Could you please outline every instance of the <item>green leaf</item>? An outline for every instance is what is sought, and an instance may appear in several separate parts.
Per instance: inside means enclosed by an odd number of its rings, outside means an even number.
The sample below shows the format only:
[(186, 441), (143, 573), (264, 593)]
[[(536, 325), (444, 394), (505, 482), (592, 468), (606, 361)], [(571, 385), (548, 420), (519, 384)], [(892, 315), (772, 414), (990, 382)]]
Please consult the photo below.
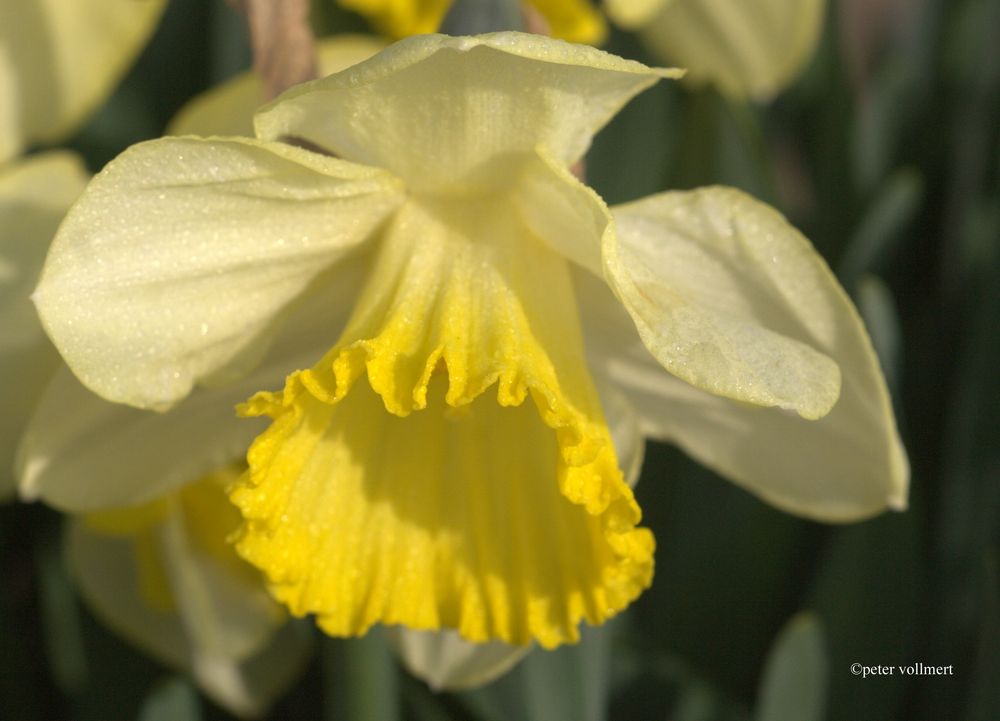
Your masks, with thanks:
[(921, 580), (918, 533), (920, 519), (916, 510), (901, 514), (887, 514), (869, 521), (832, 530), (827, 556), (822, 560), (811, 603), (821, 616), (828, 643), (830, 663), (829, 721), (857, 721), (861, 719), (891, 719), (905, 696), (908, 678), (898, 675), (880, 677), (869, 684), (850, 672), (853, 663), (868, 665), (910, 663), (917, 659), (917, 613), (924, 596)]
[(823, 631), (818, 617), (811, 613), (801, 613), (789, 621), (779, 634), (764, 669), (755, 717), (755, 721), (822, 721), (825, 713), (829, 670)]
[(727, 711), (722, 704), (716, 691), (709, 685), (703, 682), (691, 681), (682, 687), (675, 707), (671, 717), (673, 721), (718, 721), (723, 718), (728, 718)]
[(40, 586), (42, 618), (46, 649), (52, 672), (57, 684), (64, 692), (71, 693), (79, 692), (86, 686), (88, 673), (80, 623), (80, 614), (73, 588), (63, 561), (62, 548), (58, 537), (47, 536), (40, 539), (37, 551), (37, 570)]
[(776, 510), (713, 473), (696, 465), (679, 451), (665, 445), (649, 443), (637, 495), (646, 522), (657, 537), (656, 580), (629, 611), (644, 640), (660, 650), (683, 661), (729, 696), (745, 697), (753, 694), (759, 670), (755, 660), (763, 657), (778, 627), (801, 604), (788, 600), (796, 591), (796, 568), (799, 560), (814, 553), (815, 540), (804, 522)]
[(189, 681), (180, 677), (172, 677), (156, 686), (148, 696), (139, 713), (139, 721), (200, 721), (202, 717), (202, 712), (197, 693)]
[[(596, 137), (586, 159), (586, 181), (609, 204), (631, 201), (667, 189), (665, 168), (673, 167), (679, 138), (677, 105), (670, 99), (680, 91), (671, 85), (674, 81), (664, 80), (639, 95), (623, 108)], [(616, 32), (612, 41), (625, 42)], [(620, 50), (630, 52), (637, 48), (626, 46)], [(636, 57), (633, 53), (625, 57)]]
[(565, 646), (553, 652), (538, 651), (528, 656), (519, 669), (524, 680), (526, 704), (530, 721), (603, 721), (607, 718), (609, 625), (595, 628), (582, 628), (582, 641), (576, 646)]
[(455, 0), (442, 23), (440, 32), (453, 35), (468, 35), (507, 30), (522, 30), (520, 3), (510, 0)]
[(376, 629), (361, 638), (341, 640), (323, 638), (322, 643), (325, 718), (331, 721), (400, 721), (401, 716), (399, 685), (399, 669), (382, 634)]
[(996, 681), (1000, 676), (1000, 573), (998, 573), (998, 557), (996, 547), (984, 555), (981, 574), (983, 611), (979, 637), (980, 642), (976, 667), (970, 694), (970, 700), (967, 721), (990, 721), (995, 718), (1000, 705), (1000, 685)]
[[(426, 684), (412, 677), (403, 677), (402, 682), (402, 693), (406, 708), (415, 721), (452, 721), (452, 717), (448, 712), (443, 703), (444, 696), (430, 691)], [(477, 714), (476, 718), (481, 720), (482, 716)]]
[(616, 627), (615, 621), (600, 627), (583, 627), (580, 644), (561, 647), (553, 651), (535, 650), (510, 673), (489, 687), (459, 695), (465, 705), (476, 712), (477, 718), (508, 721), (603, 721), (607, 718), (610, 644)]
[(837, 275), (848, 290), (852, 291), (862, 275), (879, 271), (904, 238), (906, 229), (914, 222), (924, 196), (922, 177), (914, 170), (900, 170), (893, 174), (875, 197), (849, 242), (840, 261)]
[(868, 275), (860, 279), (857, 288), (857, 300), (858, 308), (863, 318), (893, 397), (897, 397), (896, 391), (899, 387), (899, 379), (902, 366), (902, 334), (898, 312), (893, 296), (888, 286), (879, 277)]

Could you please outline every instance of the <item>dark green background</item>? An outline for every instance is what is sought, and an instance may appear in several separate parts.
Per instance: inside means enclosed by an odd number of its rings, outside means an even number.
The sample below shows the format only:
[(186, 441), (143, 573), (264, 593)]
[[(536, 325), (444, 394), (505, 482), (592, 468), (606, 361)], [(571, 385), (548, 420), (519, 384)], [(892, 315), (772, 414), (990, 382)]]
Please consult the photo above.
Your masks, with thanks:
[[(850, 80), (840, 41), (837, 3), (832, 0), (821, 47), (802, 80), (767, 108), (731, 104), (715, 93), (663, 83), (639, 97), (598, 137), (588, 162), (588, 180), (610, 204), (662, 190), (718, 183), (736, 185), (777, 206), (812, 239), (860, 306), (882, 358), (913, 469), (910, 511), (839, 528), (805, 522), (772, 509), (668, 447), (651, 444), (637, 495), (659, 543), (655, 584), (621, 619), (587, 635), (581, 646), (533, 656), (500, 682), (474, 693), (436, 695), (400, 670), (377, 635), (357, 642), (323, 639), (304, 680), (273, 708), (272, 719), (553, 721), (754, 720), (763, 669), (778, 630), (799, 611), (813, 611), (825, 638), (828, 675), (825, 717), (831, 721), (993, 721), (1000, 718), (1000, 579), (998, 573), (1000, 469), (1000, 3), (995, 0), (912, 0), (875, 54), (864, 86)], [(58, 515), (39, 506), (0, 507), (0, 720), (228, 719), (178, 675), (143, 657), (100, 626), (74, 596), (60, 558)], [(172, 0), (160, 29), (116, 94), (72, 142), (95, 170), (130, 143), (158, 135), (172, 114), (192, 95), (248, 66), (249, 52), (241, 20), (219, 0)], [(851, 663), (954, 665), (953, 676), (866, 678), (850, 674)], [(327, 30), (364, 28), (363, 22), (317, 2), (316, 24)], [(652, 63), (633, 37), (616, 32), (610, 50)], [(810, 721), (804, 709), (783, 721)]]

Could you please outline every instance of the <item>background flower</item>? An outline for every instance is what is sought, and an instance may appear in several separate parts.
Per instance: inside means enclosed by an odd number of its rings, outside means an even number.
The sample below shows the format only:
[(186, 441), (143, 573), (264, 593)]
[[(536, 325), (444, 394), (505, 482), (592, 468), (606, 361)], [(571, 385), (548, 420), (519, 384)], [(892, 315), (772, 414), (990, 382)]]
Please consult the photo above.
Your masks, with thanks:
[(4, 329), (0, 339), (0, 387), (3, 393), (4, 412), (0, 417), (0, 498), (8, 499), (15, 490), (13, 479), (14, 454), (25, 424), (45, 386), (60, 363), (58, 356), (42, 330), (29, 296), (35, 284), (50, 242), (67, 209), (85, 187), (87, 174), (78, 158), (67, 152), (53, 152), (0, 166), (0, 325)]
[(626, 29), (635, 30), (652, 53), (667, 62), (687, 69), (689, 82), (714, 84), (725, 95), (738, 99), (748, 98), (767, 102), (797, 77), (816, 50), (826, 6), (825, 0), (605, 0), (605, 6), (612, 19)]
[[(509, 3), (501, 11), (486, 4), (464, 3), (454, 3), (450, 0), (337, 0), (341, 6), (359, 13), (370, 19), (377, 30), (394, 39), (398, 39), (413, 35), (437, 32), (448, 14), (456, 4), (461, 5), (460, 11), (470, 14), (516, 10), (516, 5)], [(607, 31), (605, 21), (590, 0), (529, 0), (526, 5), (539, 13), (548, 24), (552, 36), (570, 41), (595, 44), (603, 40)]]
[(68, 136), (105, 100), (150, 36), (166, 4), (164, 0), (4, 0), (0, 4), (0, 161), (10, 158), (25, 148), (37, 143), (51, 144)]

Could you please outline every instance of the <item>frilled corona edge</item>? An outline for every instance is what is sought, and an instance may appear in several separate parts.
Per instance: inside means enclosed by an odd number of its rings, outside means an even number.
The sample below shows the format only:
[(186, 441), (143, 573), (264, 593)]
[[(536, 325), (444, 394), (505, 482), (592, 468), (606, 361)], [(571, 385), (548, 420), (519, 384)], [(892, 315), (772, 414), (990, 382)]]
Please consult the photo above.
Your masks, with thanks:
[[(584, 362), (568, 267), (502, 207), (435, 208), (413, 203), (401, 209), (388, 231), (366, 289), (340, 342), (312, 369), (291, 375), (283, 392), (258, 394), (242, 409), (246, 415), (267, 415), (275, 420), (249, 451), (250, 472), (231, 494), (247, 520), (238, 542), (239, 553), (266, 572), (276, 594), (295, 613), (315, 613), (325, 631), (335, 635), (360, 634), (377, 622), (421, 629), (453, 628), (469, 640), (552, 646), (577, 640), (579, 621), (599, 624), (629, 604), (651, 582), (654, 541), (648, 530), (636, 527), (641, 514), (617, 464), (613, 445)], [(469, 236), (469, 223), (490, 230)], [(413, 247), (414, 233), (429, 241)]]

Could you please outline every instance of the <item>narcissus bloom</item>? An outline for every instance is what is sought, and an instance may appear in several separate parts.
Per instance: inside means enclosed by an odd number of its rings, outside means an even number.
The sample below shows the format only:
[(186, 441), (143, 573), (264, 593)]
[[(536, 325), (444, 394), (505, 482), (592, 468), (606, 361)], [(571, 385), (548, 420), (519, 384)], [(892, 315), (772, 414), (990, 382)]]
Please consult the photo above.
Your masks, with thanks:
[[(403, 38), (411, 35), (431, 33), (437, 31), (452, 5), (452, 0), (337, 0), (341, 6), (362, 14), (371, 20), (379, 32), (393, 38)], [(538, 11), (550, 26), (551, 34), (558, 38), (575, 42), (598, 43), (604, 39), (607, 31), (604, 19), (589, 0), (526, 0), (526, 4)]]
[(55, 142), (75, 130), (111, 92), (152, 32), (166, 3), (162, 0), (0, 0), (0, 161), (12, 157), (30, 144)]
[(689, 72), (688, 81), (714, 84), (726, 95), (739, 99), (769, 100), (797, 77), (813, 54), (818, 43), (826, 6), (825, 0), (603, 0), (610, 17), (623, 28), (637, 31), (646, 46), (663, 60), (685, 67)]
[(230, 490), (245, 520), (236, 543), (241, 555), (266, 573), (273, 593), (296, 614), (312, 613), (331, 635), (359, 634), (377, 622), (419, 629), (454, 629), (468, 640), (552, 646), (578, 638), (578, 622), (600, 623), (629, 604), (652, 580), (653, 543), (625, 477), (642, 449), (636, 425), (669, 439), (779, 506), (830, 521), (857, 518), (906, 504), (906, 465), (877, 363), (857, 314), (819, 256), (779, 214), (735, 190), (719, 188), (659, 195), (611, 210), (567, 169), (584, 155), (594, 134), (635, 94), (674, 71), (652, 69), (588, 48), (515, 32), (467, 38), (412, 37), (339, 74), (294, 88), (256, 114), (257, 139), (169, 138), (133, 146), (96, 177), (59, 231), (35, 297), (44, 325), (76, 375), (104, 397), (146, 408), (168, 408), (200, 384), (214, 385), (252, 369), (292, 311), (332, 288), (352, 296), (349, 319), (337, 338), (336, 304), (311, 305), (320, 327), (329, 315), (331, 332), (311, 334), (317, 360), (311, 367), (292, 365), (283, 391), (256, 393), (241, 411), (273, 421), (248, 452), (249, 471)]

